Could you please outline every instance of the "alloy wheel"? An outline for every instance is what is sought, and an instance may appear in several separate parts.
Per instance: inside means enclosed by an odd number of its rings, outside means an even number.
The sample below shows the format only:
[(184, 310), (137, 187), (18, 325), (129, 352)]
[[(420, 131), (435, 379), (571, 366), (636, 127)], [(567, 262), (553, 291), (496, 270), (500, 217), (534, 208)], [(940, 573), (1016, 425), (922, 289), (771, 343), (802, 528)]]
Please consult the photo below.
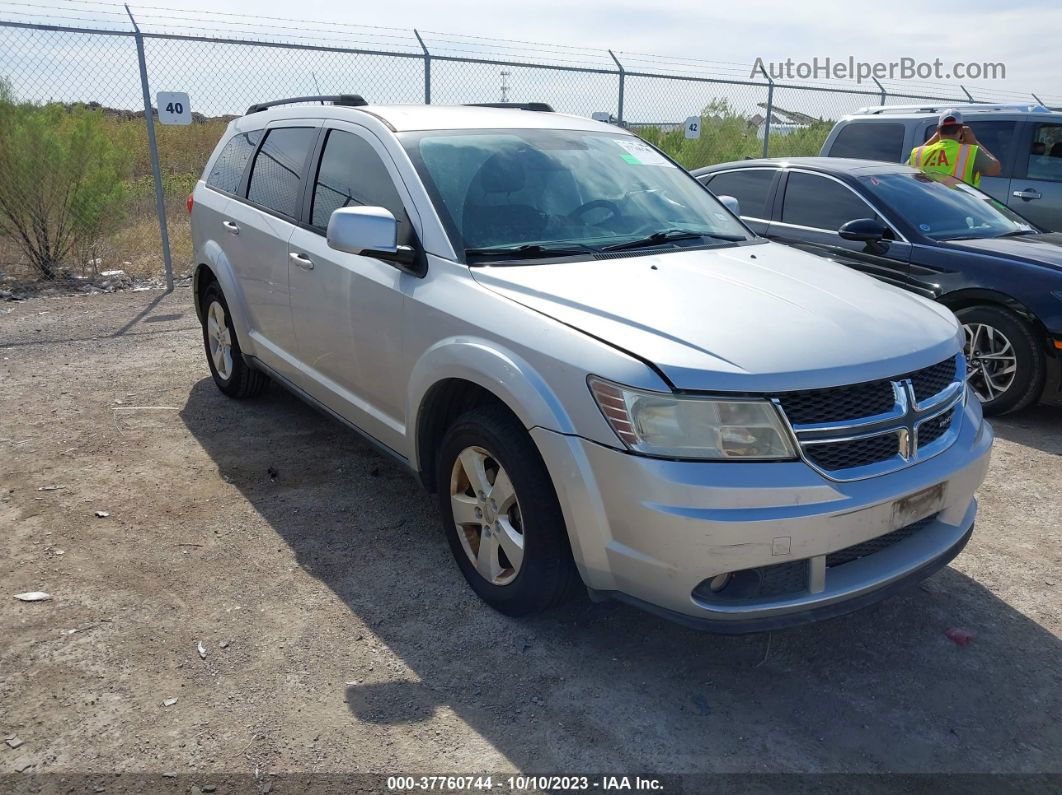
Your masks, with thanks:
[(223, 380), (227, 380), (231, 377), (233, 370), (232, 347), (232, 339), (231, 332), (226, 322), (226, 314), (225, 309), (219, 301), (212, 301), (207, 312), (207, 337), (211, 359), (218, 374)]
[(450, 482), (450, 496), (453, 516), (461, 546), (478, 573), (487, 581), (495, 585), (506, 585), (512, 582), (520, 572), (524, 557), (523, 523), (520, 506), (511, 480), (498, 461), (483, 447), (468, 447), (461, 452), (454, 462)]
[(967, 361), (967, 379), (969, 386), (981, 402), (986, 403), (999, 397), (1013, 385), (1017, 372), (1017, 357), (1011, 341), (998, 328), (982, 323), (968, 323), (963, 326), (966, 338), (965, 354)]

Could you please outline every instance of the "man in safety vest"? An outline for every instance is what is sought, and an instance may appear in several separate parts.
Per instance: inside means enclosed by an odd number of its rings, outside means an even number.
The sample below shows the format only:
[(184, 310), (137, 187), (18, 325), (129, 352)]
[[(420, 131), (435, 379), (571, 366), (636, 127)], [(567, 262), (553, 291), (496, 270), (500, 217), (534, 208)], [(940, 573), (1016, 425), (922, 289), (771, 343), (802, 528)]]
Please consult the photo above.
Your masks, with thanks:
[(981, 176), (998, 176), (1001, 172), (1001, 165), (994, 155), (978, 141), (972, 129), (964, 124), (962, 116), (957, 110), (952, 109), (940, 114), (937, 131), (925, 144), (912, 150), (907, 163), (924, 171), (948, 175), (977, 187), (980, 183)]

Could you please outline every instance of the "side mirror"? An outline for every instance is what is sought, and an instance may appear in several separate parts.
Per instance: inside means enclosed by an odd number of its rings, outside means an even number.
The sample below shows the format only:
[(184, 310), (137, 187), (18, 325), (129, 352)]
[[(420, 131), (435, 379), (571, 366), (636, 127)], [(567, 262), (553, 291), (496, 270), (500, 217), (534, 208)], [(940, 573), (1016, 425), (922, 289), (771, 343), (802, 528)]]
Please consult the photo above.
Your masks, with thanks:
[(888, 235), (888, 228), (876, 219), (864, 218), (850, 221), (841, 226), (838, 232), (839, 236), (843, 239), (862, 242), (879, 242)]
[(722, 195), (717, 197), (721, 204), (722, 204), (736, 216), (740, 218), (740, 203), (735, 197), (727, 195)]
[(335, 250), (353, 254), (365, 254), (371, 256), (382, 254), (394, 254), (398, 253), (397, 238), (397, 221), (390, 211), (382, 207), (342, 207), (335, 210), (330, 217), (326, 237), (328, 245)]

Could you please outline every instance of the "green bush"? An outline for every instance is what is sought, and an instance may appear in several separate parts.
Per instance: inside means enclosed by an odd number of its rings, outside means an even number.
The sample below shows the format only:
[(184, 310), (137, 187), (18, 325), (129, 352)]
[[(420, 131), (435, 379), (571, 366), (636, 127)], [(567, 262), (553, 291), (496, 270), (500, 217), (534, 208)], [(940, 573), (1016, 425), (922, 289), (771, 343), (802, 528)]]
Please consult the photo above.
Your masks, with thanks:
[[(757, 125), (750, 119), (738, 113), (725, 101), (715, 101), (701, 112), (700, 138), (686, 140), (684, 128), (667, 130), (659, 127), (633, 128), (639, 136), (661, 149), (683, 166), (690, 169), (749, 158), (761, 157), (763, 153), (763, 141), (757, 137)], [(773, 133), (770, 138), (768, 155), (773, 157), (817, 156), (833, 122), (822, 120), (785, 134)]]
[(7, 84), (0, 83), (0, 233), (14, 241), (40, 276), (49, 280), (59, 275), (62, 266), (72, 254), (84, 258), (94, 245), (117, 222), (124, 194), (123, 180), (129, 175), (129, 155), (107, 135), (101, 112), (80, 106), (42, 105), (16, 102)]

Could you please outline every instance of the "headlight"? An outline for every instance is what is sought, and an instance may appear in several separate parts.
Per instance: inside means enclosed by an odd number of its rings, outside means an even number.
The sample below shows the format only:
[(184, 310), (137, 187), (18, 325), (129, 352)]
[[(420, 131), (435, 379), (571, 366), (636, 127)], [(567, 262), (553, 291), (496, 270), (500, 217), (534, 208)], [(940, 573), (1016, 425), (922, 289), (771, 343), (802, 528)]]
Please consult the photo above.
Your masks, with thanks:
[(591, 376), (588, 381), (592, 394), (605, 417), (622, 442), (631, 450), (649, 455), (672, 458), (768, 460), (795, 459), (796, 455), (788, 433), (775, 406), (763, 399), (721, 399), (705, 397), (691, 397), (632, 389)]

